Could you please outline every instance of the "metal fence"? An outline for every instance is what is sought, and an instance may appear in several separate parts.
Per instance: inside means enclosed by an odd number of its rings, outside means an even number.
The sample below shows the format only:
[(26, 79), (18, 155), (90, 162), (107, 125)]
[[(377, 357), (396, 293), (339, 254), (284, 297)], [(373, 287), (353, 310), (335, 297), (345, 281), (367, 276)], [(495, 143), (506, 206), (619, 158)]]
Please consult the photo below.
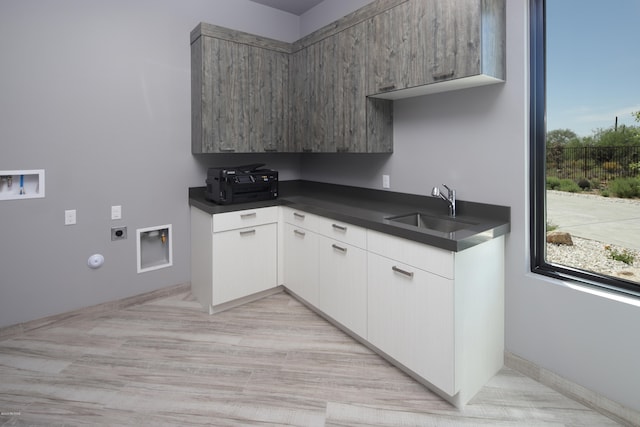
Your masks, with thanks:
[(547, 147), (547, 176), (554, 176), (562, 179), (567, 178), (577, 180), (584, 178), (589, 179), (597, 179), (606, 181), (622, 177), (634, 177), (639, 175), (640, 169), (640, 146), (591, 147)]

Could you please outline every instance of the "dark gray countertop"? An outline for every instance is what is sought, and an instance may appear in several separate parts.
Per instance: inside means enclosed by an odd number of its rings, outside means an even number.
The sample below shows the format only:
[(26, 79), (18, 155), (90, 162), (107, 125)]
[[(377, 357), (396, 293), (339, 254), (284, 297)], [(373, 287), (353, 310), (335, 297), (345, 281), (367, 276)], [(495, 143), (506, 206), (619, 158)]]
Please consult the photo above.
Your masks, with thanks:
[(473, 224), (464, 229), (448, 233), (425, 229), (390, 221), (386, 218), (416, 212), (421, 212), (444, 219), (448, 219), (448, 208), (446, 203), (438, 198), (386, 191), (298, 180), (279, 182), (279, 199), (230, 205), (218, 205), (206, 199), (204, 195), (205, 187), (189, 188), (189, 204), (208, 213), (213, 214), (272, 206), (289, 206), (293, 208), (370, 229), (452, 251), (460, 251), (508, 233), (510, 229), (510, 207), (457, 200), (456, 219)]

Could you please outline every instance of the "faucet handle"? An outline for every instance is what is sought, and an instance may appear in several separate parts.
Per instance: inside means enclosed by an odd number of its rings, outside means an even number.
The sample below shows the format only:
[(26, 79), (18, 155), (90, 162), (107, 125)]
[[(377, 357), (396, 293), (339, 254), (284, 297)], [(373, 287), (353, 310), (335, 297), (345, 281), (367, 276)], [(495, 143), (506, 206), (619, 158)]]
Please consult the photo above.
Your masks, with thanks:
[(440, 194), (439, 188), (436, 186), (434, 187), (433, 188), (431, 194), (434, 197), (438, 197)]

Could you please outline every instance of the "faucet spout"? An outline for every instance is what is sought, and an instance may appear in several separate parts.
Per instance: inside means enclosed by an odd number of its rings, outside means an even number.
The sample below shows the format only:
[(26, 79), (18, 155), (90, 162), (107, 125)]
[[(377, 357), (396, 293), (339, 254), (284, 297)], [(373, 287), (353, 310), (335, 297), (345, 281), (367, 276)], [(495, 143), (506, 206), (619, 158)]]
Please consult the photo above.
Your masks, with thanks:
[(447, 189), (448, 196), (444, 196), (440, 191), (438, 187), (433, 187), (431, 194), (434, 197), (439, 197), (448, 203), (449, 211), (449, 216), (454, 217), (456, 216), (456, 191), (445, 184), (442, 185)]

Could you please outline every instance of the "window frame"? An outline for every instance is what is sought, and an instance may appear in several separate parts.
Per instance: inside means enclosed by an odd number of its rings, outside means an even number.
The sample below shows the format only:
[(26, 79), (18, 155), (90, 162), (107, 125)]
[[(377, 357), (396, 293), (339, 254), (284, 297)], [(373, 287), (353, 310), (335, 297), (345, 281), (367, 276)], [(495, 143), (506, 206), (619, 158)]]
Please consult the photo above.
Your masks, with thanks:
[(639, 297), (640, 293), (640, 283), (631, 282), (626, 280), (567, 266), (549, 263), (545, 260), (546, 246), (546, 25), (545, 21), (546, 11), (546, 0), (530, 0), (529, 22), (530, 42), (530, 125), (530, 250), (531, 272), (540, 274), (560, 280), (592, 286)]

